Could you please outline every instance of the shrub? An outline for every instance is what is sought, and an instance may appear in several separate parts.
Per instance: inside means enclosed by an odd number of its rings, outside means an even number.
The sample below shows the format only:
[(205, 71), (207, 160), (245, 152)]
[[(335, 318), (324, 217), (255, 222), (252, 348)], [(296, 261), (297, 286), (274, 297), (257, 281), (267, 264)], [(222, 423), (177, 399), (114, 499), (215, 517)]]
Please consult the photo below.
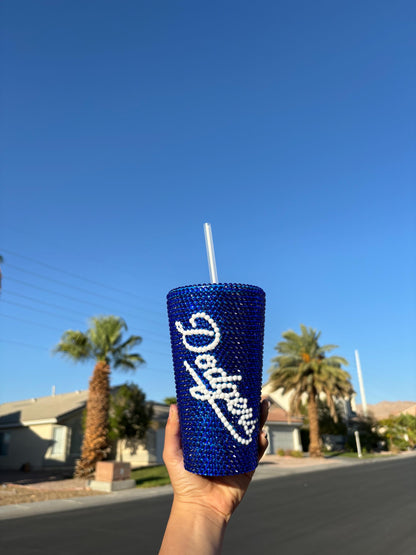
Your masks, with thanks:
[(301, 451), (296, 450), (292, 450), (290, 453), (292, 457), (299, 458), (303, 458), (303, 452)]
[(379, 422), (380, 428), (388, 445), (389, 450), (394, 451), (402, 451), (416, 447), (416, 416), (410, 415), (400, 415), (398, 416), (392, 416)]
[(285, 452), (284, 449), (280, 448), (279, 449), (278, 448), (276, 452), (277, 454), (277, 455), (281, 456), (285, 456)]
[(348, 452), (357, 452), (356, 442), (354, 432), (355, 431), (359, 432), (361, 448), (364, 453), (364, 448), (368, 453), (378, 449), (380, 444), (381, 437), (377, 431), (377, 423), (373, 417), (369, 416), (365, 417), (363, 416), (359, 416), (353, 419), (351, 428), (347, 436), (344, 449)]

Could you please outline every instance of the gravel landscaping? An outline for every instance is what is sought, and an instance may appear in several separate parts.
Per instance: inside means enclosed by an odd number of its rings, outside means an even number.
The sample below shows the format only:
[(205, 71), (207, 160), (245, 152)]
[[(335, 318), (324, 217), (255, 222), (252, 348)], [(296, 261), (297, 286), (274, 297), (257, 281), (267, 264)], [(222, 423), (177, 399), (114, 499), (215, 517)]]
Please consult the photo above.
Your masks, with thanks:
[(82, 497), (94, 495), (103, 495), (103, 493), (90, 490), (86, 480), (74, 479), (62, 473), (28, 472), (30, 473), (15, 471), (0, 471), (0, 506), (58, 499), (64, 499), (76, 497)]

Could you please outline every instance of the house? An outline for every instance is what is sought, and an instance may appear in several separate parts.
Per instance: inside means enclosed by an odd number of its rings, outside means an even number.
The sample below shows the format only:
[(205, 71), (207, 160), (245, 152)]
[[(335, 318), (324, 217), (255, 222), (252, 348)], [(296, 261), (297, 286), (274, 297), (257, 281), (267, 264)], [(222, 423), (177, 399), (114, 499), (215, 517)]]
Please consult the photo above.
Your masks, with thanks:
[[(297, 450), (300, 443), (300, 429), (302, 425), (302, 418), (294, 416), (289, 416), (291, 409), (290, 405), (293, 394), (292, 392), (283, 393), (283, 388), (274, 391), (270, 383), (265, 383), (262, 388), (262, 395), (267, 398), (283, 411), (279, 413), (271, 406), (267, 425), (269, 426), (270, 417), (276, 418), (273, 426), (277, 434), (269, 433), (269, 440), (270, 444), (268, 452), (273, 453), (277, 451), (275, 445), (279, 443), (278, 448)], [(333, 399), (339, 415), (348, 426), (351, 421), (356, 415), (355, 394), (351, 399), (335, 398)], [(329, 450), (340, 449), (344, 446), (345, 440), (345, 436), (324, 434), (322, 438), (324, 446)], [(289, 428), (283, 428), (282, 419), (286, 419), (288, 424), (297, 425), (292, 428), (293, 439), (290, 437)], [(325, 401), (325, 395), (321, 394), (320, 399)], [(284, 444), (290, 445), (293, 440), (293, 447), (286, 447)], [(308, 396), (305, 394), (304, 399), (305, 404)], [(277, 423), (280, 418), (280, 424)], [(300, 446), (298, 450), (302, 450)]]
[[(169, 412), (169, 406), (161, 403), (151, 402), (153, 410), (152, 420), (144, 440), (132, 440), (122, 441), (121, 458), (123, 462), (130, 462), (132, 468), (154, 464), (163, 464), (163, 453), (165, 433), (165, 428)], [(117, 445), (113, 445), (111, 456), (115, 460), (120, 453), (120, 447)]]
[[(64, 468), (73, 468), (76, 460), (80, 457), (83, 433), (82, 421), (89, 391), (75, 391), (75, 392), (0, 404), (0, 469), (21, 469), (25, 464), (34, 470)], [(162, 462), (162, 457), (164, 438), (164, 430), (169, 410), (168, 406), (157, 403), (151, 403), (153, 407), (153, 420), (144, 440), (123, 444), (123, 460), (130, 462), (133, 467)]]
[[(20, 469), (26, 465), (33, 470), (74, 468), (76, 460), (80, 458), (83, 435), (83, 417), (89, 392), (85, 390), (7, 403), (0, 405), (0, 469)], [(130, 462), (132, 467), (162, 463), (165, 427), (169, 410), (169, 406), (158, 403), (151, 403), (153, 408), (152, 422), (143, 440), (122, 442), (121, 457), (124, 462)], [(269, 437), (268, 453), (276, 453), (277, 449), (294, 450), (301, 450), (300, 431), (303, 418), (290, 416), (288, 409), (276, 399), (275, 392), (266, 395), (271, 403), (266, 429)], [(120, 452), (120, 445), (114, 445), (110, 457), (115, 459)]]
[[(274, 390), (268, 381), (262, 388), (262, 395), (270, 397), (272, 399), (287, 412), (291, 412), (290, 403), (293, 393), (291, 392), (283, 393), (283, 389)], [(348, 423), (356, 414), (355, 394), (350, 399), (346, 398), (333, 398), (337, 408), (338, 412), (344, 421)], [(305, 394), (301, 401), (306, 403), (307, 395)], [(325, 394), (321, 394), (320, 399), (325, 401)]]
[(270, 404), (269, 412), (265, 427), (265, 430), (268, 436), (269, 444), (265, 454), (276, 454), (278, 449), (294, 451), (302, 451), (300, 431), (303, 421), (303, 417), (292, 416), (284, 409), (270, 396), (267, 395), (262, 397), (269, 400)]

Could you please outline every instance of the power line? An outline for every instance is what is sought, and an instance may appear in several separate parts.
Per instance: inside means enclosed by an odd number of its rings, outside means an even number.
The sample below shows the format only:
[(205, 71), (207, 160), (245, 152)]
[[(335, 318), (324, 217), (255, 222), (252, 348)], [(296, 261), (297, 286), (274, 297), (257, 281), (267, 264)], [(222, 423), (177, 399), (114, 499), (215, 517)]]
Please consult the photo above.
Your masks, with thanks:
[(169, 353), (169, 349), (168, 349), (164, 352), (156, 351), (152, 351), (154, 350), (148, 351), (146, 348), (146, 346), (140, 345), (142, 352), (157, 355), (162, 356), (166, 356), (171, 353)]
[[(103, 307), (97, 303), (91, 302), (92, 301), (81, 300), (75, 297), (58, 292), (30, 283), (29, 282), (12, 277), (8, 277), (7, 279), (20, 284), (45, 292), (49, 294), (55, 295), (79, 303), (83, 304), (87, 304), (91, 306), (98, 307), (103, 311)], [(123, 310), (124, 314), (137, 319), (137, 315), (133, 315), (132, 313), (127, 313)], [(155, 323), (157, 322), (151, 321)], [(159, 323), (156, 324), (159, 325)]]
[(26, 305), (12, 301), (9, 301), (4, 299), (3, 298), (2, 303), (10, 304), (18, 307), (23, 308), (26, 310), (32, 310), (32, 311), (41, 313), (53, 316), (54, 317), (62, 318), (66, 320), (69, 318), (63, 315), (48, 311)]
[(85, 313), (72, 309), (51, 303), (41, 300), (35, 298), (8, 290), (7, 291), (6, 296), (9, 295), (16, 296), (22, 298), (42, 304), (63, 310), (66, 312), (71, 312), (75, 314), (79, 315), (85, 318), (86, 317)]
[[(140, 368), (140, 370), (148, 372), (155, 372), (167, 374), (168, 372), (170, 375), (171, 371), (170, 370), (164, 369), (165, 370), (160, 369), (150, 368), (146, 368), (142, 367), (144, 368)], [(173, 374), (172, 377), (173, 379)]]
[[(115, 298), (104, 295), (73, 285), (68, 284), (60, 280), (55, 279), (41, 274), (36, 272), (31, 271), (9, 263), (9, 267), (24, 273), (38, 277), (45, 280), (59, 285), (71, 289), (102, 299), (115, 303), (124, 304), (124, 301), (122, 302)], [(160, 315), (160, 313), (154, 310), (147, 309), (140, 307), (143, 312), (148, 312), (152, 314), (156, 314)]]
[[(36, 322), (18, 317), (14, 316), (8, 314), (0, 313), (0, 321), (2, 317), (11, 319), (22, 322), (39, 327), (43, 327), (57, 332), (62, 336), (62, 329), (38, 322)], [(166, 352), (154, 351), (152, 349), (148, 350), (145, 345), (141, 343), (140, 348), (141, 351), (146, 353), (150, 355), (165, 356), (168, 354), (168, 348)], [(8, 304), (18, 304), (13, 302), (8, 301)], [(40, 312), (45, 312), (44, 310)], [(37, 309), (32, 309), (35, 310)]]
[(37, 322), (35, 322), (10, 315), (2, 313), (0, 315), (0, 319), (4, 317), (7, 318), (26, 323), (34, 325), (38, 327), (42, 327), (50, 329), (59, 333), (62, 334), (62, 330), (48, 325)]
[(11, 344), (25, 347), (32, 348), (44, 351), (44, 352), (49, 350), (45, 347), (42, 347), (38, 345), (33, 345), (22, 342), (12, 340), (8, 340), (2, 339), (0, 337), (0, 342), (3, 343)]
[[(102, 283), (68, 271), (49, 264), (45, 263), (33, 258), (25, 256), (10, 250), (2, 248), (1, 250), (8, 253), (18, 257), (35, 263), (39, 265), (81, 280), (92, 284), (124, 294), (129, 296), (133, 296), (137, 298), (143, 302), (144, 300), (143, 298), (136, 294), (116, 287), (107, 285)], [(150, 309), (151, 312), (155, 312), (154, 311)]]
[[(84, 318), (86, 317), (86, 314), (76, 310), (71, 309), (58, 305), (41, 300), (25, 295), (13, 292), (8, 290), (6, 296), (11, 294), (11, 295), (26, 299), (32, 301), (61, 310), (66, 313), (71, 312)], [(144, 329), (141, 333), (152, 341), (165, 344), (166, 340), (162, 339), (163, 336), (154, 333)], [(8, 301), (3, 298), (3, 302), (7, 302), (11, 304), (11, 301)], [(28, 306), (26, 305), (16, 305), (25, 308)], [(35, 308), (27, 307), (33, 310)], [(152, 335), (156, 339), (152, 339)]]

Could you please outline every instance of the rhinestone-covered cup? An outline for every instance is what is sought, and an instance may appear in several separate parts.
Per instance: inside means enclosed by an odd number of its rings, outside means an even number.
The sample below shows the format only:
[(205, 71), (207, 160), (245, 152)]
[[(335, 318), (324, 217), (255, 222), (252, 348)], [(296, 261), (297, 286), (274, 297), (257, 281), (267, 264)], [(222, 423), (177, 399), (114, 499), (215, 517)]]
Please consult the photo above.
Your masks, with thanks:
[(206, 476), (221, 476), (238, 474), (255, 470), (258, 460), (258, 444), (265, 309), (265, 293), (260, 287), (238, 284), (205, 284), (175, 288), (167, 294), (167, 302), (175, 381), (185, 467), (187, 471)]

